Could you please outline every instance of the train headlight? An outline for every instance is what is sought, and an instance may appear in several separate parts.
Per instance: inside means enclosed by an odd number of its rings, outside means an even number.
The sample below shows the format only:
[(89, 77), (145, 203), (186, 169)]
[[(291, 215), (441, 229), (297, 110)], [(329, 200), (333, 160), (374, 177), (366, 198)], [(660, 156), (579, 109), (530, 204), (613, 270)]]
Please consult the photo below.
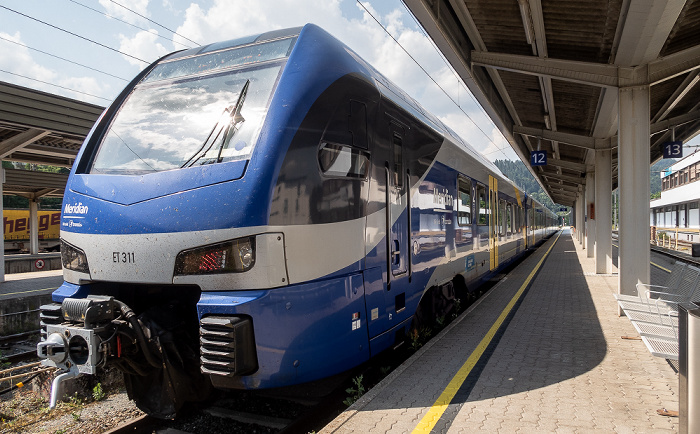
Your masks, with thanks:
[(61, 240), (61, 255), (63, 267), (70, 270), (89, 274), (89, 268), (86, 255), (82, 250), (65, 242), (64, 240)]
[(247, 237), (221, 243), (200, 247), (180, 252), (177, 256), (175, 266), (175, 275), (194, 275), (203, 274), (236, 273), (248, 271), (255, 265), (255, 237)]

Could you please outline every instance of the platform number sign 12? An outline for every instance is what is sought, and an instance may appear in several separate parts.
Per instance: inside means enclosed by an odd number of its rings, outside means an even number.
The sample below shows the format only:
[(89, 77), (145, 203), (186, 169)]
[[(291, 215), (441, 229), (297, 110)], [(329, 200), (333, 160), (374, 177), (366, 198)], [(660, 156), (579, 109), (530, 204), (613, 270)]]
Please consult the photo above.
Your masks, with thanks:
[(546, 151), (532, 151), (530, 160), (531, 162), (531, 166), (543, 166), (547, 165), (547, 155)]
[(665, 142), (663, 145), (663, 159), (672, 158), (682, 158), (683, 154), (683, 149), (682, 151), (683, 146), (681, 141), (673, 141), (669, 142)]

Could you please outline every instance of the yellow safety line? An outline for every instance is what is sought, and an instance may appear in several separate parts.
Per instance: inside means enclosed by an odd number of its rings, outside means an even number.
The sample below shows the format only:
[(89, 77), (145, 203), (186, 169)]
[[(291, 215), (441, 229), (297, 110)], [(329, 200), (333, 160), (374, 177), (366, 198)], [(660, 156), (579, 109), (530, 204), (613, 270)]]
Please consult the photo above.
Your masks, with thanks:
[(651, 264), (662, 270), (668, 272), (666, 273), (671, 273), (671, 270), (668, 269), (664, 267), (653, 262), (650, 262)]
[[(662, 266), (650, 261), (650, 264), (657, 267), (658, 268), (668, 273), (672, 273), (670, 272), (672, 271)], [(619, 249), (619, 246), (613, 244), (613, 246)]]
[(484, 337), (444, 390), (425, 416), (421, 420), (412, 433), (429, 433), (434, 427), (484, 352), (492, 340), (498, 330), (516, 303), (537, 272), (559, 238), (561, 230), (557, 237), (545, 254), (534, 268), (520, 288), (513, 297)]
[(9, 293), (0, 293), (0, 296), (14, 295), (19, 294), (23, 294), (27, 293), (43, 291), (50, 290), (56, 290), (58, 287), (54, 288), (48, 288), (40, 289), (25, 291)]

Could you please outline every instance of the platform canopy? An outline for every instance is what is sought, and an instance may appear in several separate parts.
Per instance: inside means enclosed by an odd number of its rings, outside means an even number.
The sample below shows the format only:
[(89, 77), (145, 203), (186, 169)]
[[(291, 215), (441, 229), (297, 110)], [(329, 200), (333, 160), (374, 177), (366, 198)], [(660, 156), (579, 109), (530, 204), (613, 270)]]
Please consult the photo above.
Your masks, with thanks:
[[(104, 109), (103, 107), (11, 84), (0, 82), (0, 160), (55, 166), (70, 168), (84, 139)], [(3, 190), (3, 194), (14, 194), (34, 199), (41, 197), (62, 197), (68, 175), (55, 173), (6, 169)]]
[[(573, 205), (586, 181), (585, 174), (592, 168), (594, 150), (612, 149), (612, 187), (616, 188), (618, 181), (618, 90), (640, 86), (649, 86), (650, 162), (661, 159), (663, 144), (672, 140), (685, 141), (698, 133), (700, 119), (700, 1), (610, 0), (580, 0), (573, 2), (530, 0), (403, 0), (552, 199), (559, 204)], [(549, 159), (546, 166), (530, 167), (531, 151), (546, 150)]]

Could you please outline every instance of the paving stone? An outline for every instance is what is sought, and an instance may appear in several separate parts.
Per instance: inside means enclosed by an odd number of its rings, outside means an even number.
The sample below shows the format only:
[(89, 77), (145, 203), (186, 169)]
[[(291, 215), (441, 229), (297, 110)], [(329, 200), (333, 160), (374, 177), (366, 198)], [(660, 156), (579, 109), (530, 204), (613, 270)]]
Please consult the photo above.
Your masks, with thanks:
[[(450, 406), (443, 417), (450, 417), (449, 433), (498, 432), (555, 432), (559, 433), (616, 432), (677, 432), (679, 419), (658, 416), (655, 412), (658, 408), (678, 409), (678, 377), (666, 361), (651, 356), (640, 341), (621, 340), (620, 336), (637, 334), (628, 319), (618, 317), (613, 293), (617, 291), (617, 275), (596, 276), (594, 263), (570, 236), (562, 235), (538, 274), (465, 402), (459, 407)], [(320, 432), (373, 432), (372, 428), (393, 433), (412, 431), (500, 314), (544, 252), (540, 248), (500, 282), (465, 315), (461, 316), (399, 368), (400, 374), (392, 374), (367, 394), (370, 398), (361, 400)]]

